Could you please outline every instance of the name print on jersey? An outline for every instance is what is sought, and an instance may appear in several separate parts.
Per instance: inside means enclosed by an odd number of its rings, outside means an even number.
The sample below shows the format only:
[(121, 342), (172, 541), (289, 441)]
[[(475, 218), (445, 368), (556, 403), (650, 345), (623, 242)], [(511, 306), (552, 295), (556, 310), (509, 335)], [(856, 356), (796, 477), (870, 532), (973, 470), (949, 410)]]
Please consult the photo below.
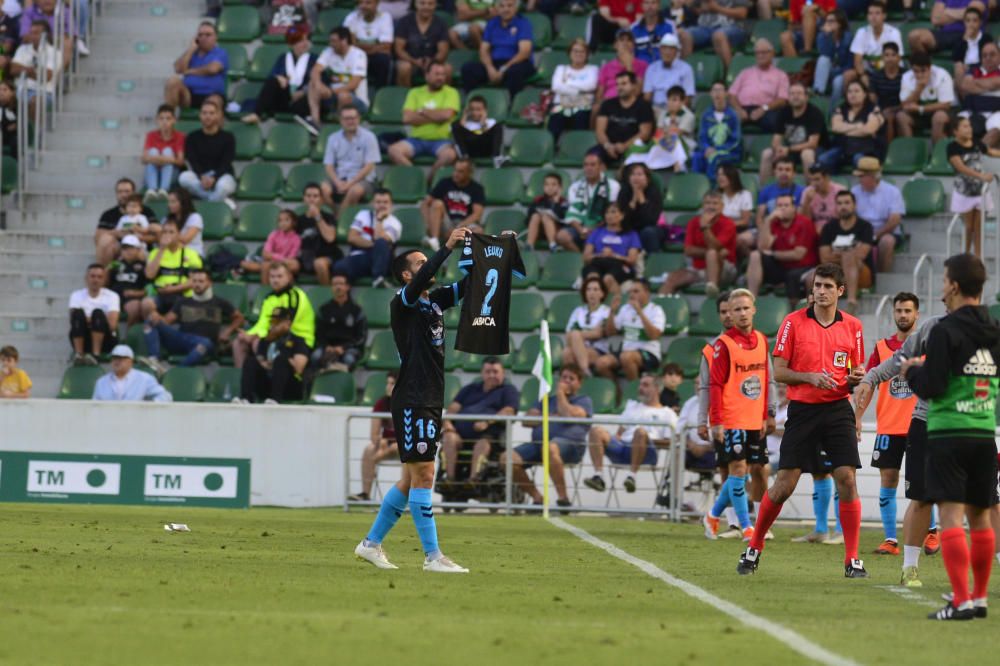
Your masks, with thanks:
[(457, 266), (467, 274), (468, 278), (455, 347), (459, 351), (488, 355), (509, 353), (509, 320), (512, 282), (515, 277), (524, 277), (525, 270), (515, 235), (492, 236), (480, 234), (468, 234)]

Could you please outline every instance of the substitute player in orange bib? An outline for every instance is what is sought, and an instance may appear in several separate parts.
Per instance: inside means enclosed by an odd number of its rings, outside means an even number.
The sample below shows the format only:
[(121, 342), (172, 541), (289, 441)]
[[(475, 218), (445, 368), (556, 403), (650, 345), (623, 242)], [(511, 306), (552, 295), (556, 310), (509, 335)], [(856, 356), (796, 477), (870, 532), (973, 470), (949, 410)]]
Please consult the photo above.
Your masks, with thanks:
[(861, 322), (851, 315), (838, 311), (837, 304), (845, 289), (845, 276), (840, 265), (827, 263), (817, 267), (813, 284), (814, 306), (790, 313), (783, 321), (773, 353), (775, 380), (788, 385), (788, 417), (780, 446), (779, 469), (775, 482), (763, 497), (753, 535), (737, 566), (739, 575), (752, 574), (758, 569), (766, 533), (778, 516), (784, 502), (793, 494), (802, 473), (832, 472), (838, 490), (845, 548), (844, 571), (847, 578), (864, 578), (869, 575), (858, 556), (861, 514), (861, 505), (856, 486), (856, 470), (861, 467), (856, 438), (854, 411), (847, 396), (863, 376), (864, 346)]

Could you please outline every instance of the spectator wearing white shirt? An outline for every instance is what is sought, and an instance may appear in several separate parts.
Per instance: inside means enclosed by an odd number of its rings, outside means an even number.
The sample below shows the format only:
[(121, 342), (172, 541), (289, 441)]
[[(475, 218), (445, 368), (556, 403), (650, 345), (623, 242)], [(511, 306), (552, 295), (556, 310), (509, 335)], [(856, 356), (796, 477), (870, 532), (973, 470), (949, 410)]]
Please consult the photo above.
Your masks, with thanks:
[(894, 257), (894, 250), (902, 238), (902, 218), (905, 213), (905, 203), (899, 188), (881, 178), (881, 165), (876, 158), (869, 157), (860, 159), (854, 174), (858, 179), (858, 183), (851, 188), (855, 201), (857, 217), (870, 223), (874, 231), (875, 246), (877, 250), (877, 270), (882, 273), (891, 270)]
[(389, 190), (379, 188), (374, 192), (371, 208), (359, 211), (352, 222), (348, 235), (348, 242), (351, 247), (350, 255), (336, 262), (333, 267), (333, 273), (346, 275), (352, 284), (361, 277), (373, 277), (373, 286), (381, 286), (389, 272), (393, 249), (402, 232), (402, 225), (399, 219), (392, 215), (392, 196)]
[(680, 42), (676, 34), (668, 33), (662, 37), (659, 43), (660, 59), (652, 63), (643, 77), (643, 92), (645, 99), (651, 103), (655, 109), (662, 110), (667, 106), (667, 93), (674, 86), (683, 87), (688, 99), (693, 99), (695, 92), (695, 78), (693, 68), (679, 57), (680, 51)]
[[(21, 43), (15, 52), (10, 62), (10, 75), (13, 80), (18, 80), (21, 73), (27, 74), (23, 89), (18, 90), (18, 95), (27, 95), (29, 116), (35, 117), (35, 99), (40, 88), (44, 91), (47, 104), (51, 105), (54, 97), (56, 77), (62, 69), (63, 57), (62, 52), (49, 44), (50, 32), (49, 24), (43, 20), (36, 20), (31, 23), (29, 31), (21, 36)], [(44, 83), (40, 86), (38, 69), (44, 65), (46, 72), (41, 76)]]
[(551, 80), (551, 88), (554, 94), (552, 109), (548, 121), (548, 128), (556, 141), (563, 131), (569, 129), (585, 130), (590, 128), (590, 119), (598, 83), (599, 68), (595, 65), (588, 64), (589, 50), (585, 41), (581, 38), (577, 38), (568, 46), (569, 64), (561, 64), (556, 67)]
[[(329, 36), (329, 46), (323, 50), (313, 67), (307, 93), (310, 115), (308, 119), (296, 118), (313, 134), (318, 136), (323, 105), (333, 97), (336, 110), (352, 105), (362, 113), (366, 112), (369, 106), (368, 85), (367, 81), (368, 59), (364, 51), (353, 45), (353, 35), (347, 27), (340, 26), (332, 29)], [(324, 75), (329, 72), (329, 84), (324, 81)]]
[(629, 473), (623, 484), (627, 493), (634, 493), (636, 489), (635, 477), (642, 465), (655, 466), (657, 461), (657, 449), (669, 447), (678, 419), (672, 408), (661, 405), (659, 397), (660, 381), (654, 374), (646, 373), (641, 376), (638, 387), (638, 400), (628, 400), (620, 416), (633, 422), (656, 421), (664, 424), (656, 426), (644, 425), (618, 426), (614, 437), (605, 427), (593, 426), (589, 433), (589, 450), (595, 474), (584, 482), (586, 486), (601, 493), (609, 485), (604, 476), (604, 455), (615, 465), (630, 465)]
[(88, 266), (86, 276), (86, 287), (73, 292), (69, 298), (70, 330), (69, 336), (74, 351), (71, 361), (74, 365), (98, 365), (97, 356), (111, 350), (117, 342), (116, 334), (120, 313), (120, 298), (118, 294), (104, 286), (106, 282), (106, 270), (103, 265), (94, 263)]
[(379, 10), (379, 0), (358, 0), (357, 7), (344, 20), (343, 24), (354, 36), (355, 43), (368, 57), (368, 79), (376, 89), (390, 84), (391, 54), (394, 37), (394, 26), (392, 16), (387, 12)]
[(172, 402), (172, 396), (153, 376), (146, 372), (133, 370), (134, 352), (128, 345), (120, 344), (111, 349), (111, 363), (112, 371), (98, 379), (91, 399), (98, 401), (139, 401)]
[(929, 124), (931, 129), (931, 138), (932, 144), (946, 137), (950, 118), (950, 111), (956, 101), (953, 81), (950, 74), (944, 69), (931, 63), (931, 58), (927, 52), (921, 51), (913, 54), (910, 58), (911, 69), (904, 73), (901, 80), (900, 95), (901, 108), (896, 115), (896, 129), (899, 136), (912, 137), (917, 126), (924, 128)]
[(888, 43), (894, 43), (899, 46), (900, 56), (904, 55), (903, 39), (899, 29), (886, 23), (886, 6), (884, 0), (873, 0), (867, 9), (867, 25), (858, 29), (855, 33), (850, 46), (850, 51), (853, 55), (854, 65), (853, 69), (845, 71), (841, 85), (835, 79), (831, 99), (836, 104), (840, 99), (840, 92), (851, 82), (855, 80), (865, 81), (867, 74), (874, 69), (880, 69), (883, 46)]
[(722, 164), (717, 171), (716, 180), (722, 199), (722, 214), (735, 222), (737, 230), (749, 230), (751, 219), (755, 207), (752, 193), (743, 186), (739, 168), (734, 164)]
[(324, 203), (335, 209), (338, 202), (344, 207), (357, 204), (372, 194), (374, 190), (376, 164), (382, 162), (377, 139), (371, 131), (360, 126), (360, 111), (351, 104), (341, 109), (340, 116), (341, 129), (328, 137), (323, 162), (329, 181), (321, 184)]
[(566, 343), (562, 356), (563, 365), (573, 363), (579, 366), (587, 377), (593, 376), (591, 369), (601, 355), (609, 353), (609, 346), (604, 324), (611, 315), (611, 308), (603, 302), (607, 295), (607, 289), (599, 277), (591, 276), (584, 280), (579, 292), (584, 303), (574, 308), (566, 325)]
[(619, 368), (627, 380), (637, 380), (642, 372), (655, 372), (659, 367), (661, 356), (660, 338), (666, 325), (666, 316), (664, 310), (650, 299), (650, 285), (643, 277), (632, 281), (628, 302), (619, 308), (620, 297), (616, 296), (612, 303), (612, 310), (617, 309), (617, 313), (605, 321), (605, 335), (612, 336), (621, 333), (623, 338), (620, 354), (608, 353), (598, 357), (595, 367), (597, 374), (613, 380)]

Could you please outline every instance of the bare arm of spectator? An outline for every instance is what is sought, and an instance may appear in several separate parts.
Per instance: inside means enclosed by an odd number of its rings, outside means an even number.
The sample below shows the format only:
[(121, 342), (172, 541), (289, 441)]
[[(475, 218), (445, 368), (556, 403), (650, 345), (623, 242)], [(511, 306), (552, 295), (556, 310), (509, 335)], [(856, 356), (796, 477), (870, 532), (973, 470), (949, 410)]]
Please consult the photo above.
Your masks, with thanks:
[(592, 242), (588, 241), (585, 245), (582, 254), (582, 260), (585, 265), (589, 264), (593, 259), (595, 255), (595, 248)]
[(588, 416), (586, 411), (583, 407), (571, 404), (567, 397), (561, 382), (557, 382), (554, 391), (557, 398), (557, 412), (559, 416), (566, 417), (586, 418)]
[(397, 36), (393, 43), (393, 52), (397, 61), (406, 62), (416, 66), (420, 65), (419, 61), (408, 53), (406, 49), (406, 40)]
[(702, 4), (703, 8), (706, 12), (718, 14), (722, 15), (734, 20), (739, 21), (745, 20), (748, 14), (748, 7), (727, 7), (719, 5), (715, 0), (708, 0)]
[(229, 340), (240, 330), (244, 323), (245, 319), (244, 315), (239, 310), (234, 308), (231, 318), (230, 324), (224, 328), (220, 330), (219, 337), (219, 342), (224, 342)]
[(348, 242), (351, 247), (362, 248), (370, 248), (374, 246), (374, 241), (364, 237), (358, 229), (354, 228), (350, 228), (348, 234)]
[(445, 40), (442, 40), (437, 43), (437, 50), (432, 59), (433, 62), (438, 63), (445, 63), (450, 49), (449, 41)]
[(480, 44), (479, 51), (480, 60), (486, 69), (490, 82), (498, 82), (500, 79), (500, 74), (494, 64), (491, 51), (492, 47), (490, 43), (484, 41)]
[(223, 64), (217, 59), (199, 67), (193, 68), (189, 68), (184, 74), (199, 76), (211, 76), (219, 73), (224, 70)]
[(480, 224), (484, 211), (483, 205), (478, 203), (473, 203), (472, 205), (470, 214), (463, 220), (459, 224), (459, 226), (467, 226)]
[(840, 253), (833, 250), (832, 246), (828, 245), (821, 245), (819, 248), (819, 259), (820, 263), (824, 263), (839, 262), (840, 258)]
[(808, 135), (807, 140), (800, 143), (790, 145), (787, 149), (791, 152), (800, 153), (805, 150), (815, 150), (819, 147), (820, 137), (820, 133)]
[(352, 75), (347, 83), (343, 84), (332, 89), (335, 92), (349, 92), (353, 93), (360, 85), (364, 78), (364, 77), (357, 75)]
[(190, 60), (198, 48), (197, 39), (195, 38), (188, 47), (174, 63), (174, 72), (182, 75), (188, 72)]
[(529, 60), (532, 54), (532, 42), (529, 40), (520, 40), (518, 43), (518, 49), (516, 54), (504, 65), (500, 69), (501, 74), (514, 65)]
[(616, 18), (612, 16), (610, 8), (605, 6), (599, 6), (598, 10), (601, 16), (609, 22), (618, 25), (620, 29), (627, 30), (631, 29), (631, 21), (627, 18)]
[(959, 87), (963, 95), (991, 93), (1000, 90), (1000, 77), (975, 78), (970, 75), (966, 75), (960, 80)]

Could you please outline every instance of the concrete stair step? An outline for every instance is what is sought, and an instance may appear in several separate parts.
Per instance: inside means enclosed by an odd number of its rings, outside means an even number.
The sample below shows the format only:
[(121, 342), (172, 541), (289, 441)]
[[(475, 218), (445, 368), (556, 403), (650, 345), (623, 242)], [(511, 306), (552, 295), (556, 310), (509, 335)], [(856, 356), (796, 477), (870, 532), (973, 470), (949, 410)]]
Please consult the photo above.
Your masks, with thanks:
[(48, 232), (34, 231), (5, 231), (0, 233), (0, 250), (9, 251), (34, 251), (55, 250), (79, 253), (93, 252), (93, 239), (92, 234), (74, 234), (57, 231)]
[(4, 266), (0, 275), (0, 291), (7, 292), (24, 292), (41, 295), (62, 294), (68, 299), (70, 292), (84, 287), (84, 268), (90, 260), (86, 259), (79, 270), (72, 270), (62, 266), (57, 270), (47, 271), (34, 268), (22, 271)]
[(26, 250), (17, 252), (0, 250), (0, 266), (4, 266), (2, 270), (11, 272), (38, 273), (44, 275), (50, 275), (52, 271), (60, 271), (66, 273), (77, 271), (77, 275), (82, 275), (86, 266), (92, 259), (92, 253), (47, 251), (43, 250), (31, 251)]

